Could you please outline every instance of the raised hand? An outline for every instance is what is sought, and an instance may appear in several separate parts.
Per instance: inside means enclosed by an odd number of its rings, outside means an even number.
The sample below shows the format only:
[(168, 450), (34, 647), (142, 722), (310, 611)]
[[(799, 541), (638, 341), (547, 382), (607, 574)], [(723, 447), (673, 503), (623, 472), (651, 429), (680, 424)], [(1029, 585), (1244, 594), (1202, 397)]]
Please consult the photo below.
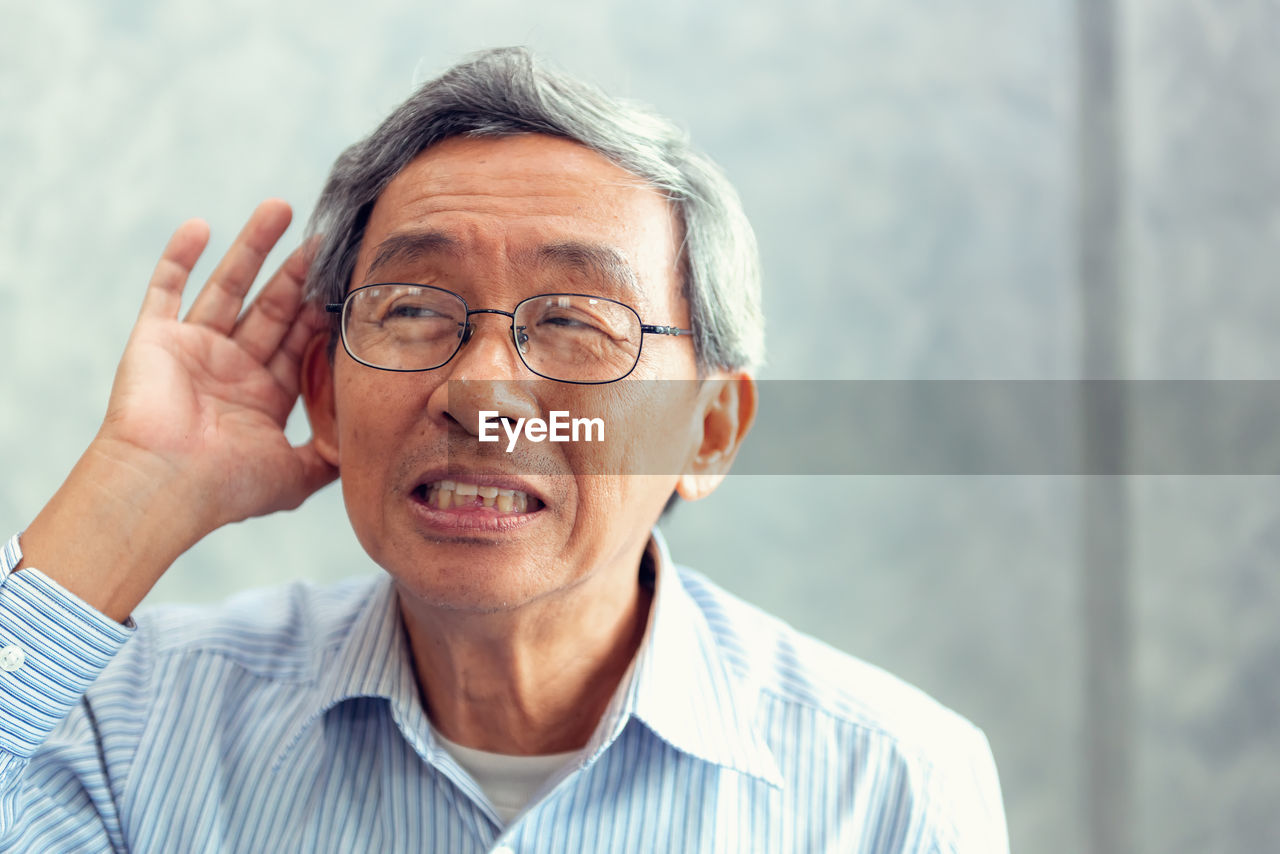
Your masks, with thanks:
[(197, 297), (184, 321), (178, 319), (184, 285), (208, 238), (207, 226), (197, 220), (184, 224), (171, 239), (157, 267), (117, 373), (99, 441), (117, 445), (117, 452), (149, 454), (173, 469), (173, 475), (190, 486), (192, 509), (201, 513), (209, 530), (232, 521), (296, 506), (335, 475), (309, 444), (295, 449), (286, 439), (282, 429), (298, 395), (299, 361), (307, 341), (324, 326), (320, 313), (300, 300), (308, 261), (302, 247), (294, 252), (241, 316), (241, 305), (266, 256), (290, 222), (290, 210), (284, 202), (268, 201), (260, 205)]
[(291, 213), (286, 203), (274, 199), (260, 204), (198, 295), (185, 319), (178, 318), (185, 283), (208, 241), (208, 227), (197, 219), (181, 225), (166, 247), (149, 284), (140, 314), (120, 362), (102, 428), (64, 485), (23, 535), (24, 566), (36, 566), (117, 620), (126, 616), (176, 557), (209, 532), (230, 522), (294, 507), (337, 475), (309, 444), (294, 448), (283, 434), (286, 420), (298, 397), (300, 357), (308, 341), (325, 327), (321, 314), (301, 299), (308, 261), (304, 246), (293, 253), (246, 310), (240, 308), (265, 258), (289, 224)]

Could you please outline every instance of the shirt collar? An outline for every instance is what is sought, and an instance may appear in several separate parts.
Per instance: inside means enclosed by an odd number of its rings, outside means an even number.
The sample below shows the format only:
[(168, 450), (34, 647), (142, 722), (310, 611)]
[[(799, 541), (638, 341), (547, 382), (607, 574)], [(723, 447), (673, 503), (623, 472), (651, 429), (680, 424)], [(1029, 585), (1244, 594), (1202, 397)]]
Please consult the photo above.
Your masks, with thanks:
[[(316, 638), (314, 642), (319, 649), (313, 660), (317, 671), (294, 724), (290, 727), (272, 766), (275, 771), (301, 740), (307, 729), (330, 709), (346, 700), (359, 697), (377, 697), (389, 699), (397, 719), (413, 722), (406, 735), (428, 732), (429, 727), (418, 696), (416, 680), (412, 671), (393, 582), (389, 575), (380, 574), (351, 621), (345, 622), (334, 632), (336, 639), (327, 643), (325, 638)], [(413, 745), (425, 752), (425, 743)]]
[[(645, 635), (637, 656), (584, 753), (594, 757), (613, 741), (633, 716), (677, 750), (781, 786), (782, 780), (775, 757), (752, 720), (759, 700), (758, 688), (738, 674), (722, 654), (706, 618), (683, 585), (661, 534), (655, 529), (645, 552), (654, 571), (654, 594)], [(325, 645), (316, 659), (318, 671), (306, 705), (283, 741), (272, 768), (278, 768), (301, 740), (306, 730), (331, 708), (353, 697), (387, 697), (404, 733), (421, 755), (433, 755), (429, 723), (421, 705), (392, 579), (381, 576), (347, 628), (332, 645)]]
[(627, 686), (606, 715), (589, 750), (592, 755), (620, 732), (628, 716), (634, 716), (672, 747), (703, 760), (748, 774), (780, 787), (783, 783), (776, 759), (753, 721), (759, 700), (758, 688), (738, 674), (724, 657), (705, 616), (684, 587), (661, 534), (655, 529), (648, 547), (654, 569), (655, 588), (649, 623)]

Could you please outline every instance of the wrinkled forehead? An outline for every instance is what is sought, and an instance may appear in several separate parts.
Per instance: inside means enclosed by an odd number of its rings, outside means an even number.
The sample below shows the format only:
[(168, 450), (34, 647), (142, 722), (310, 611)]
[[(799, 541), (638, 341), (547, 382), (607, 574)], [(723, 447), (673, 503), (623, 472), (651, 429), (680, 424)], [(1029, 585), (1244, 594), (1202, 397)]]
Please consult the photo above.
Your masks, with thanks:
[(671, 201), (644, 181), (582, 145), (556, 137), (532, 134), (497, 138), (454, 137), (422, 152), (392, 180), (375, 204), (366, 226), (350, 287), (407, 277), (421, 270), (447, 269), (458, 275), (496, 278), (500, 275), (550, 269), (592, 279), (642, 303), (672, 305), (679, 297), (679, 250), (681, 230)]

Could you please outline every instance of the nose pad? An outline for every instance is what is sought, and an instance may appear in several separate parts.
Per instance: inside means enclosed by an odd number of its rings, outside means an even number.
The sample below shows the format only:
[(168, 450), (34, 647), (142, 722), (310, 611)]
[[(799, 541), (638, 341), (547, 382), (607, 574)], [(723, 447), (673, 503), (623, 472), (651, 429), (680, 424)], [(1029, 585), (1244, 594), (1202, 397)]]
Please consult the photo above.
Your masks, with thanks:
[[(528, 343), (529, 337), (524, 331), (526, 327), (510, 325), (508, 331), (516, 345), (518, 361), (527, 369), (528, 366), (524, 359), (528, 349)], [(458, 357), (476, 332), (477, 326), (468, 318), (463, 322), (458, 323), (457, 335), (459, 342), (454, 352), (454, 357)], [(480, 309), (469, 313), (474, 314), (499, 314), (511, 319), (511, 313), (496, 310)]]
[[(512, 325), (511, 330), (518, 349), (521, 354), (527, 354), (529, 337), (525, 330), (525, 326), (516, 327)], [(468, 343), (474, 332), (475, 326), (469, 321), (463, 324), (458, 324), (459, 328), (457, 334), (460, 340), (459, 348)]]

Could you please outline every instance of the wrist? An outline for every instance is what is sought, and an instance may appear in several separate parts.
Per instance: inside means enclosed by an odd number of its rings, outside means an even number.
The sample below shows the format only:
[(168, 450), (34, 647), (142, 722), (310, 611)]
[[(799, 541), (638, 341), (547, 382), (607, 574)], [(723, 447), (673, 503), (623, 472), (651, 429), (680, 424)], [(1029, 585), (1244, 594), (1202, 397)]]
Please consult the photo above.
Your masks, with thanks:
[(208, 532), (194, 511), (197, 505), (183, 494), (181, 473), (167, 461), (100, 437), (91, 444), (57, 492), (22, 534), (23, 566), (36, 567), (96, 609), (123, 622), (174, 560)]

